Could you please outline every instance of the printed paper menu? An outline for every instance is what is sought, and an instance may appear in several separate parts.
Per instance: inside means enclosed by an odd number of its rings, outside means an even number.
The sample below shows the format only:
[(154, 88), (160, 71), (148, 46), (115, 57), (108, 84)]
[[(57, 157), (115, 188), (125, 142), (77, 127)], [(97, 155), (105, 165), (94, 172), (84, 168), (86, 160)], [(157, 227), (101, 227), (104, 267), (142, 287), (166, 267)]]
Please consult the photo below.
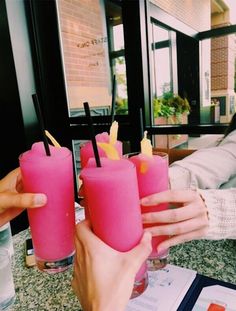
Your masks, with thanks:
[(195, 311), (236, 311), (236, 290), (232, 289), (218, 285), (214, 285), (212, 286), (204, 287), (201, 292), (192, 310)]
[(197, 272), (192, 270), (183, 268), (168, 264), (165, 268), (154, 272), (149, 272), (149, 284), (147, 288), (143, 294), (136, 298), (130, 300), (126, 309), (126, 311), (176, 311), (196, 276)]

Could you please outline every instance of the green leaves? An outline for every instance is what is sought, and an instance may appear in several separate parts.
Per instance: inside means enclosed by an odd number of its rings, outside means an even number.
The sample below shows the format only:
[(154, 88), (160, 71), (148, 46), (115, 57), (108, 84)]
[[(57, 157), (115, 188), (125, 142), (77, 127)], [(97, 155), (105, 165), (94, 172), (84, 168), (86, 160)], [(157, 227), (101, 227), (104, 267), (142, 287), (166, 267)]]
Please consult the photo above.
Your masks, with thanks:
[(170, 92), (166, 92), (162, 97), (155, 97), (153, 100), (153, 109), (154, 117), (165, 117), (167, 118), (173, 116), (177, 116), (184, 113), (189, 113), (191, 109), (188, 101), (185, 97), (184, 99), (178, 95), (174, 95), (174, 94)]

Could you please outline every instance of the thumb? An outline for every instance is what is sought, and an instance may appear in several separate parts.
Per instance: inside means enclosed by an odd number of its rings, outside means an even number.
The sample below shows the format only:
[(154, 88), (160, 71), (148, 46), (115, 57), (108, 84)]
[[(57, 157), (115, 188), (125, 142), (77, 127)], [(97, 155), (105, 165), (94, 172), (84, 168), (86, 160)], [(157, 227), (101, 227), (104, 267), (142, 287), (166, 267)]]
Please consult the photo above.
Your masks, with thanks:
[(132, 261), (132, 264), (133, 266), (136, 270), (137, 271), (150, 254), (152, 250), (152, 243), (151, 245), (152, 236), (150, 232), (145, 232), (139, 244), (130, 251), (130, 257)]
[(4, 193), (0, 193), (0, 209), (6, 209), (11, 207), (26, 208), (35, 207), (39, 207), (45, 205), (47, 201), (47, 198), (45, 194), (22, 193), (3, 192)]

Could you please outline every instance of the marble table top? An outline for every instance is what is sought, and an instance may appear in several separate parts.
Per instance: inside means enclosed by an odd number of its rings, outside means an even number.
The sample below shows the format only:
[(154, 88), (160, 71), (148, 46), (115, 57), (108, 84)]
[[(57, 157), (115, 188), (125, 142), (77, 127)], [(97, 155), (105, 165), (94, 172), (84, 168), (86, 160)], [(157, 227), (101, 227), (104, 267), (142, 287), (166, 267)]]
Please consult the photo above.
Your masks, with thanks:
[[(71, 284), (72, 275), (73, 271), (72, 267), (64, 272), (51, 275), (39, 271), (36, 267), (30, 268), (25, 268), (24, 247), (24, 241), (30, 235), (28, 230), (24, 230), (13, 237), (15, 255), (12, 263), (16, 293), (16, 299), (14, 305), (8, 310), (13, 311), (28, 311), (33, 310), (46, 311), (77, 311), (82, 310), (79, 301), (72, 291)], [(236, 284), (236, 241), (231, 240), (211, 241), (200, 240), (187, 243), (177, 246), (171, 248), (169, 262), (175, 265), (195, 270), (200, 274), (204, 275), (235, 284)]]

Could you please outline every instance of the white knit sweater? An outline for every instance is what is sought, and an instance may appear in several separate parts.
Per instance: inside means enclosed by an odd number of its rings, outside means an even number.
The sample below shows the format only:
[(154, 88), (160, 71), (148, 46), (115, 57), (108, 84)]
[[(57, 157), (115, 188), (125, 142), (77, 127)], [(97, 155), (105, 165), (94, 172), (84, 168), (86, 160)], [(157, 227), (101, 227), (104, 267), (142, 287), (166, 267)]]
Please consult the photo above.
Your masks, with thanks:
[(210, 239), (224, 239), (228, 238), (232, 239), (236, 239), (236, 130), (234, 130), (217, 146), (198, 150), (192, 154), (179, 161), (174, 162), (169, 168), (170, 184), (171, 189), (196, 189), (201, 195), (204, 200), (208, 210), (209, 220), (209, 227), (208, 234), (203, 238)]

